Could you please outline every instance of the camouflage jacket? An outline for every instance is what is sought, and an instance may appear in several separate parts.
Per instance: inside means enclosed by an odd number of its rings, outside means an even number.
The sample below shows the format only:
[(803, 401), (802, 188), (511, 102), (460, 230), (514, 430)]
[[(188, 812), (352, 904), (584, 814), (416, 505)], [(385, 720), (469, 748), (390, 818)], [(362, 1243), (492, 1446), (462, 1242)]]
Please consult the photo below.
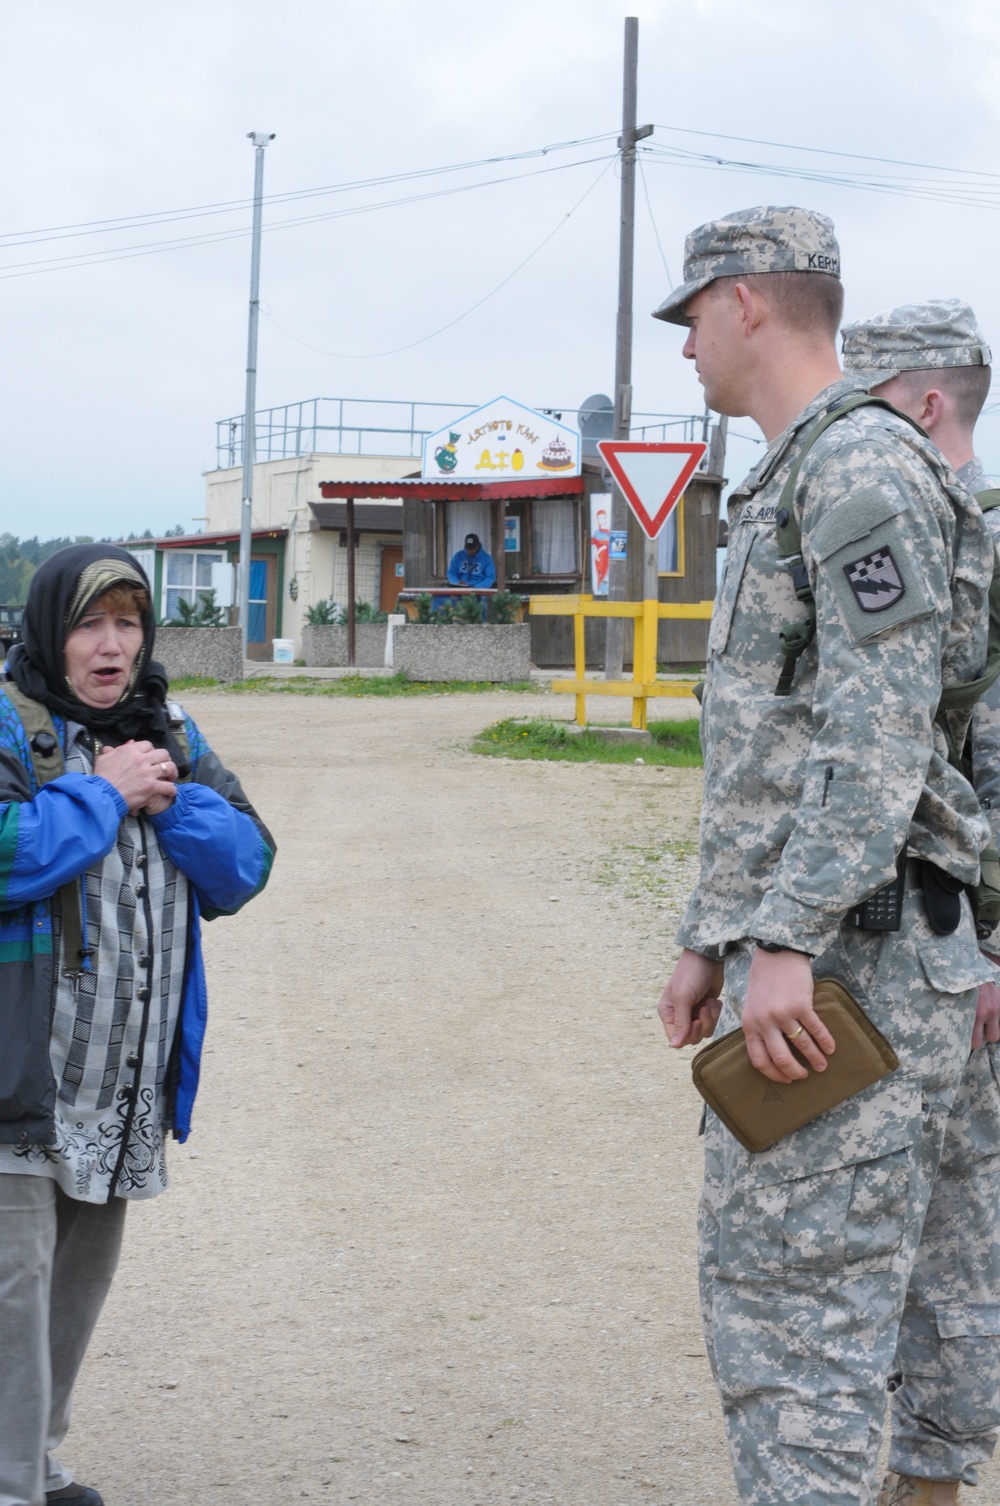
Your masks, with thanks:
[(801, 441), (820, 414), (863, 384), (846, 378), (823, 391), (776, 441), (729, 501), (730, 537), (726, 567), (711, 625), (702, 722), (705, 786), (700, 835), (700, 878), (677, 935), (680, 943), (708, 956), (720, 956), (728, 943), (751, 935), (818, 955), (832, 942), (847, 910), (891, 880), (903, 845), (965, 882), (975, 882), (988, 831), (974, 791), (948, 763), (944, 738), (932, 724), (942, 685), (972, 679), (983, 669), (986, 644), (985, 596), (993, 570), (990, 537), (980, 512), (930, 441), (885, 409), (862, 407), (833, 423), (807, 453), (794, 494), (805, 558), (816, 603), (817, 636), (799, 660), (790, 697), (774, 696), (783, 659), (778, 632), (804, 618), (786, 567), (779, 562), (774, 513)]
[[(989, 822), (994, 842), (1000, 844), (1000, 680), (985, 692), (973, 710), (971, 746), (972, 750), (973, 781), (981, 807)], [(964, 465), (957, 473), (959, 480), (974, 494), (987, 488), (989, 484), (980, 461), (976, 458)], [(1000, 507), (986, 513), (985, 517), (996, 547), (1000, 552)], [(995, 955), (1000, 954), (1000, 926), (983, 943), (984, 949)]]

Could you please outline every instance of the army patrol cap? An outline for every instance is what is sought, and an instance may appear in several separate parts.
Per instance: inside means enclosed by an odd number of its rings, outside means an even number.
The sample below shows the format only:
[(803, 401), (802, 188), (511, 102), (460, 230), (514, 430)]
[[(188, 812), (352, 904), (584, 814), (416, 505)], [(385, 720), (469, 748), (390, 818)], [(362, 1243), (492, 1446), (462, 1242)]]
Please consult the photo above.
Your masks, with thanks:
[(684, 281), (654, 312), (654, 317), (685, 326), (690, 323), (683, 308), (692, 297), (720, 277), (777, 272), (810, 271), (840, 278), (840, 253), (832, 222), (826, 215), (796, 207), (757, 206), (704, 224), (689, 234), (685, 241)]
[(991, 365), (991, 352), (969, 303), (956, 299), (930, 301), (916, 305), (903, 305), (843, 327), (843, 356), (845, 368), (852, 371), (877, 374), (880, 382), (888, 381), (903, 371), (985, 365)]

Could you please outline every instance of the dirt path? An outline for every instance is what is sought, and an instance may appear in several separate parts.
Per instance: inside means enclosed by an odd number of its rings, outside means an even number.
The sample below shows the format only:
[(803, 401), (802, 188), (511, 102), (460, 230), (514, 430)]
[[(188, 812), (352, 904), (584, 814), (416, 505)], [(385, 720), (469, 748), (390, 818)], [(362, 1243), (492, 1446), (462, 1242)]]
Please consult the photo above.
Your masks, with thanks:
[[(317, 1501), (440, 1506), (517, 1501), (572, 1506), (732, 1506), (734, 1494), (696, 1314), (693, 1224), (700, 1157), (688, 1063), (667, 1053), (652, 1006), (669, 963), (675, 902), (688, 889), (700, 777), (690, 771), (497, 762), (468, 754), (467, 740), (489, 720), (536, 709), (522, 697), (480, 696), (397, 701), (200, 695), (188, 706), (274, 829), (281, 850), (270, 889), (238, 918), (206, 928), (213, 1025), (194, 1135), (172, 1155), (173, 1191), (131, 1211), (126, 1257), (78, 1392), (76, 1425), (64, 1457), (114, 1505)], [(978, 1506), (1000, 1503), (988, 1485), (976, 1494)]]

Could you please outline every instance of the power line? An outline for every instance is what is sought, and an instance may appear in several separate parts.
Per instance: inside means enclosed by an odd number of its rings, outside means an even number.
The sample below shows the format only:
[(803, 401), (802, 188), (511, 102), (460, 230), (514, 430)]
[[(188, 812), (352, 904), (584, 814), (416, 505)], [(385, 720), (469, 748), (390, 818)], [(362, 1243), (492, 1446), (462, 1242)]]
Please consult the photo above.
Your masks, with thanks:
[[(151, 227), (158, 224), (236, 212), (252, 207), (253, 200), (244, 198), (135, 215), (46, 227), (27, 231), (0, 233), (0, 249), (39, 243), (55, 239), (70, 239), (128, 229)], [(519, 152), (492, 156), (460, 163), (403, 172), (264, 196), (263, 203), (270, 205), (388, 185), (394, 183), (525, 160), (612, 139), (614, 132), (547, 145)]]
[(316, 346), (294, 335), (277, 323), (269, 313), (264, 314), (277, 330), (294, 341), (318, 353), (339, 359), (352, 360), (376, 359), (410, 350), (432, 339), (458, 324), (490, 299), (513, 279), (554, 237), (596, 187), (617, 158), (613, 157), (601, 170), (582, 196), (533, 250), (499, 283), (463, 312), (428, 334), (398, 347), (379, 352), (358, 354), (334, 352)]
[[(179, 248), (207, 245), (245, 237), (251, 233), (250, 226), (99, 251), (75, 253), (65, 256), (8, 264), (0, 269), (0, 280), (28, 276), (156, 254)], [(567, 170), (594, 162), (609, 160), (602, 157), (589, 157), (534, 170), (423, 193), (333, 210), (319, 215), (304, 216), (263, 225), (264, 231), (279, 230), (364, 214), (378, 210), (409, 205)]]
[(841, 157), (845, 159), (878, 163), (885, 165), (914, 167), (923, 170), (978, 177), (1000, 182), (1000, 174), (989, 173), (979, 170), (950, 167), (906, 160), (854, 153), (836, 149), (820, 148), (791, 143), (728, 134), (659, 124), (655, 129), (676, 134), (703, 136), (715, 139), (737, 141), (747, 144), (760, 145), (816, 155)]
[(666, 274), (670, 290), (672, 292), (675, 286), (665, 255), (653, 211), (644, 169), (642, 157), (637, 158), (646, 204), (656, 243)]
[(643, 149), (647, 160), (674, 165), (767, 175), (821, 183), (896, 196), (908, 197), (969, 208), (1000, 209), (1000, 182), (996, 194), (983, 185), (944, 183), (895, 175), (876, 176), (845, 170), (838, 171), (779, 163), (765, 163), (743, 159), (729, 158), (678, 147), (653, 146)]

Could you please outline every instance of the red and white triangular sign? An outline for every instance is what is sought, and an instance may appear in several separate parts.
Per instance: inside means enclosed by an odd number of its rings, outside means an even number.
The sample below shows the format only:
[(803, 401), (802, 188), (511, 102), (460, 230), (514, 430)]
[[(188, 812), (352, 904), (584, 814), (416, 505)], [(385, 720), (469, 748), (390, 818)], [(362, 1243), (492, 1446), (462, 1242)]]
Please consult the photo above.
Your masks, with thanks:
[(707, 449), (705, 443), (645, 443), (626, 441), (607, 440), (598, 442), (597, 448), (613, 475), (645, 534), (652, 540), (656, 539)]

